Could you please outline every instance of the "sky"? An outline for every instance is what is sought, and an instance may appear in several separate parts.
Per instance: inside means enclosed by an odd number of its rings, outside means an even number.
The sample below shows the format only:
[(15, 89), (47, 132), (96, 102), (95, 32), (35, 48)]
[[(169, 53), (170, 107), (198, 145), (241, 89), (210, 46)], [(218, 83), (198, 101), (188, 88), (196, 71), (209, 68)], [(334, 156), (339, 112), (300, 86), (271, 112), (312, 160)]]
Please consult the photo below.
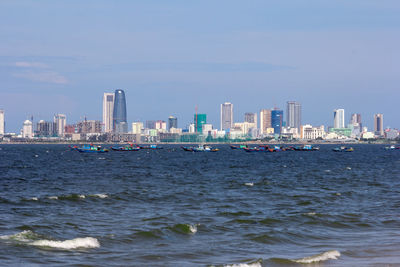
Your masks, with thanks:
[(55, 113), (67, 114), (67, 123), (74, 123), (85, 118), (102, 120), (102, 93), (123, 89), (126, 95), (128, 121), (167, 120), (170, 115), (178, 116), (178, 126), (184, 128), (192, 122), (196, 105), (199, 113), (206, 113), (208, 122), (219, 128), (220, 103), (231, 102), (234, 106), (234, 121), (244, 121), (244, 112), (258, 112), (262, 109), (277, 107), (286, 111), (286, 101), (299, 101), (302, 105), (302, 124), (333, 126), (333, 109), (345, 108), (345, 120), (349, 121), (351, 113), (361, 113), (364, 126), (373, 127), (373, 114), (384, 113), (384, 127), (400, 128), (399, 104), (400, 92), (400, 0), (282, 0), (278, 1), (258, 0), (241, 1), (231, 0), (214, 0), (192, 1), (183, 0), (109, 1), (1, 0), (0, 5), (0, 109), (5, 109), (6, 132), (19, 132), (24, 120), (34, 117), (34, 121), (52, 120)]

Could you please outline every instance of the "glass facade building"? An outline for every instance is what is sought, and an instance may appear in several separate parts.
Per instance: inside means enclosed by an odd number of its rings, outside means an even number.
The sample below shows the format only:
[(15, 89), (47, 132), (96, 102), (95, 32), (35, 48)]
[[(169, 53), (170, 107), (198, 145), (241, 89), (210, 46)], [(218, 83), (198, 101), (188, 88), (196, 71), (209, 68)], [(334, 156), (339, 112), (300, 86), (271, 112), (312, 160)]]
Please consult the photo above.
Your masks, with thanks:
[(299, 132), (300, 131), (301, 121), (301, 105), (299, 102), (293, 101), (288, 101), (287, 104), (286, 123), (286, 127), (297, 128)]
[(177, 118), (173, 116), (170, 116), (168, 119), (168, 130), (170, 130), (172, 128), (178, 128), (178, 125)]
[(126, 108), (126, 103), (125, 94), (123, 90), (119, 89), (115, 90), (115, 91), (113, 115), (113, 129), (115, 133), (127, 133), (128, 131), (127, 117)]
[(202, 133), (202, 129), (203, 125), (207, 123), (206, 120), (206, 114), (196, 114), (195, 113), (194, 118), (195, 131), (199, 133)]
[(272, 128), (274, 128), (274, 134), (281, 134), (282, 127), (283, 123), (283, 110), (279, 110), (275, 109), (271, 111), (271, 120)]

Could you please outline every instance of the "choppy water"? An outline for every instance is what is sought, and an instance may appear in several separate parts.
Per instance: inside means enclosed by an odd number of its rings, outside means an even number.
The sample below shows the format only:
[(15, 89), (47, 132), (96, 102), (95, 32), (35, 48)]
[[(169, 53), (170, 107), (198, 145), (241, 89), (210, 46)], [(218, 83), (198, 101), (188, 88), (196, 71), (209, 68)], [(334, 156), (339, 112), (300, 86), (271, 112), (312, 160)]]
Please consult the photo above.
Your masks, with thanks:
[(378, 266), (400, 265), (400, 150), (388, 151), (377, 145), (359, 145), (353, 153), (334, 153), (331, 146), (321, 146), (321, 151), (307, 152), (249, 153), (224, 146), (216, 153), (200, 153), (184, 152), (177, 146), (167, 146), (162, 150), (143, 150), (136, 152), (113, 152), (102, 154), (81, 154), (62, 145), (1, 145), (0, 150), (0, 265), (105, 266), (284, 266), (311, 264), (315, 266)]

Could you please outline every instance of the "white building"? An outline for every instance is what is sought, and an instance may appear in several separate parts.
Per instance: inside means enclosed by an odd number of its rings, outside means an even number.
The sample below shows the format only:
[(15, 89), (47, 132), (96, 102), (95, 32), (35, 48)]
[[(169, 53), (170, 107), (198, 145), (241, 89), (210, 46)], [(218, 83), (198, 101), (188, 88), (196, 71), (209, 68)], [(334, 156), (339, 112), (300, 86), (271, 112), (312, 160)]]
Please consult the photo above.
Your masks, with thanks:
[(60, 137), (64, 136), (65, 132), (66, 120), (66, 115), (62, 114), (58, 114), (54, 116), (55, 130), (56, 134)]
[(286, 127), (297, 128), (299, 132), (300, 131), (301, 121), (301, 105), (299, 102), (293, 101), (288, 101), (287, 104), (287, 118), (286, 120), (287, 122)]
[(308, 125), (302, 125), (301, 128), (301, 138), (307, 140), (314, 140), (320, 138), (324, 138), (326, 133), (325, 134), (324, 126), (314, 127), (312, 125), (306, 124)]
[(5, 131), (5, 123), (4, 114), (4, 110), (0, 110), (0, 136), (3, 135), (4, 135)]
[(281, 135), (289, 137), (291, 136), (291, 137), (296, 139), (300, 138), (299, 130), (298, 128), (286, 127), (282, 127)]
[(229, 129), (232, 128), (233, 122), (233, 104), (228, 102), (223, 103), (225, 104), (221, 104), (220, 119), (220, 129), (223, 130)]
[(132, 134), (141, 134), (143, 129), (144, 129), (144, 126), (142, 122), (133, 122), (132, 125)]
[(196, 132), (195, 128), (195, 124), (190, 124), (188, 128), (190, 134), (191, 133), (195, 133)]
[(204, 134), (208, 134), (211, 130), (212, 132), (213, 128), (212, 124), (203, 124), (202, 127), (202, 133)]
[(241, 131), (242, 133), (242, 135), (248, 135), (251, 129), (256, 128), (258, 128), (257, 127), (256, 123), (244, 122), (240, 122), (242, 123), (234, 123), (234, 129), (237, 131)]
[(268, 128), (272, 128), (271, 117), (271, 110), (269, 109), (264, 109), (260, 111), (260, 134), (262, 135), (267, 134), (267, 130)]
[(167, 131), (167, 123), (165, 121), (159, 120), (155, 122), (155, 129), (163, 131)]
[(172, 128), (174, 127), (170, 128), (169, 132), (173, 134), (177, 134), (181, 135), (182, 133), (182, 128)]
[(345, 118), (344, 109), (338, 109), (334, 110), (334, 128), (345, 128)]
[(104, 93), (103, 98), (103, 118), (104, 132), (108, 133), (113, 131), (113, 117), (114, 101), (114, 97), (115, 99), (114, 93)]
[(27, 138), (29, 139), (33, 138), (33, 125), (31, 121), (29, 120), (25, 120), (23, 124), (22, 135), (23, 138)]

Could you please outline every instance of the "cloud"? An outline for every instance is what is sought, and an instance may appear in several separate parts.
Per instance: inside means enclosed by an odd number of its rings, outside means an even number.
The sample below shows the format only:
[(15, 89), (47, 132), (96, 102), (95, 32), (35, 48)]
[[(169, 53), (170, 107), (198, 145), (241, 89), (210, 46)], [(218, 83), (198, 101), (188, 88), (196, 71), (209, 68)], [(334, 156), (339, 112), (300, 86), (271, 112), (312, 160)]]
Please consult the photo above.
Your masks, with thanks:
[(26, 71), (19, 73), (14, 73), (13, 76), (15, 77), (28, 79), (32, 81), (41, 82), (53, 83), (58, 84), (64, 84), (68, 83), (68, 81), (65, 77), (54, 71), (43, 71), (39, 72), (35, 71), (28, 70), (30, 71)]
[(49, 66), (47, 64), (39, 62), (34, 62), (18, 61), (20, 62), (15, 62), (15, 66), (17, 67), (28, 68), (49, 68)]

